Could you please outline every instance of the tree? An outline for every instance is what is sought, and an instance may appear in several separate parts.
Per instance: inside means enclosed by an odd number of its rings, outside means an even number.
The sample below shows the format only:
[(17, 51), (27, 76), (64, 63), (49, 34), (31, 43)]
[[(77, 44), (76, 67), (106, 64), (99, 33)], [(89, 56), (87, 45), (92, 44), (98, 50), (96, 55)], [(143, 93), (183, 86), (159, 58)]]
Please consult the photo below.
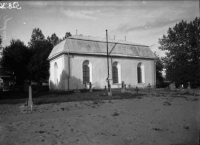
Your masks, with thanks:
[(68, 37), (72, 36), (70, 32), (66, 32), (65, 37), (64, 35), (63, 40), (67, 38)]
[(29, 47), (33, 46), (34, 45), (36, 41), (40, 40), (41, 41), (45, 40), (45, 38), (42, 32), (39, 28), (34, 28), (36, 29), (33, 29), (31, 37), (30, 42), (28, 42)]
[(51, 37), (48, 36), (47, 39), (53, 46), (57, 45), (60, 41), (56, 34), (55, 33), (51, 35)]
[[(32, 82), (37, 82), (38, 84), (39, 85), (42, 80), (48, 80), (49, 74), (49, 66), (50, 68), (49, 61), (47, 59), (53, 47), (53, 46), (49, 41), (51, 40), (49, 37), (47, 41), (44, 37), (44, 36), (39, 28), (35, 28), (32, 33), (32, 34), (29, 47), (31, 54), (30, 62), (29, 63), (27, 67), (29, 72), (28, 80)], [(56, 35), (52, 35), (52, 39), (56, 38), (57, 37)]]
[(200, 85), (200, 18), (194, 18), (196, 19), (188, 23), (186, 21), (182, 21), (177, 24), (172, 28), (171, 28), (167, 31), (167, 35), (163, 35), (163, 38), (159, 39), (159, 44), (161, 45), (159, 49), (168, 51), (166, 53), (166, 57), (162, 58), (166, 69), (166, 78), (170, 80), (175, 82), (177, 85), (184, 84), (185, 88), (187, 86), (188, 82), (190, 82), (192, 86), (199, 85)]
[(2, 38), (0, 34), (0, 47), (1, 49)]
[(46, 40), (42, 41), (39, 40), (34, 42), (34, 47), (32, 47), (30, 48), (31, 52), (31, 56), (30, 61), (28, 65), (29, 76), (28, 79), (33, 82), (37, 82), (38, 84), (39, 85), (42, 81), (47, 80), (48, 80), (49, 76), (49, 69), (50, 67), (49, 60), (47, 59), (53, 47), (53, 45)]
[(1, 45), (3, 41), (1, 35), (0, 36), (0, 51), (3, 49), (2, 45)]
[(156, 83), (157, 85), (161, 85), (164, 81), (163, 74), (162, 76), (162, 72), (164, 68), (164, 66), (162, 60), (156, 53), (154, 53), (156, 57)]
[[(0, 34), (0, 52), (3, 48), (1, 44), (2, 42), (2, 38)], [(1, 51), (1, 53), (2, 53), (2, 52)]]
[[(28, 69), (29, 75), (27, 79), (31, 82), (35, 82), (39, 85), (38, 86), (42, 83), (41, 82), (47, 81), (49, 77), (49, 69), (50, 67), (49, 60), (47, 59), (53, 47), (53, 45), (48, 41), (52, 40), (48, 37), (48, 40), (45, 39), (44, 36), (39, 28), (37, 28), (33, 30), (29, 44), (29, 48), (31, 53), (30, 62), (29, 62), (27, 67)], [(52, 35), (52, 39), (53, 39), (57, 37), (56, 35)], [(52, 41), (53, 43), (56, 41)]]
[(10, 45), (4, 48), (2, 55), (1, 63), (2, 67), (9, 73), (14, 75), (13, 76), (17, 79), (15, 80), (17, 85), (22, 85), (26, 79), (26, 78), (28, 75), (27, 65), (29, 61), (30, 57), (30, 53), (29, 49), (25, 46), (23, 42), (19, 40), (13, 40), (13, 38), (10, 42)]

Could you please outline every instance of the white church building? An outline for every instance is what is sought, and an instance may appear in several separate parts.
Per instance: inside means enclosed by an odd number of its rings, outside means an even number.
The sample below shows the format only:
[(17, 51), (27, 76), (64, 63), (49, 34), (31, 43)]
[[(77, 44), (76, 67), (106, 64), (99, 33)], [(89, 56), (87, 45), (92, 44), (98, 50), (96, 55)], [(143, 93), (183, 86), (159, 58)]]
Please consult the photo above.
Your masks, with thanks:
[(75, 35), (67, 38), (55, 46), (50, 54), (48, 58), (50, 62), (50, 73), (49, 84), (50, 90), (72, 90), (77, 88), (82, 89), (86, 87), (91, 82), (93, 89), (102, 89), (107, 87), (108, 69), (109, 64), (109, 77), (111, 88), (121, 88), (122, 80), (126, 85), (128, 87), (146, 87), (150, 84), (153, 88), (156, 84), (155, 56), (148, 46), (144, 45), (137, 44), (125, 41), (121, 41), (113, 39), (108, 41), (108, 62), (107, 59), (107, 44), (106, 39), (99, 38), (87, 36), (79, 36)]

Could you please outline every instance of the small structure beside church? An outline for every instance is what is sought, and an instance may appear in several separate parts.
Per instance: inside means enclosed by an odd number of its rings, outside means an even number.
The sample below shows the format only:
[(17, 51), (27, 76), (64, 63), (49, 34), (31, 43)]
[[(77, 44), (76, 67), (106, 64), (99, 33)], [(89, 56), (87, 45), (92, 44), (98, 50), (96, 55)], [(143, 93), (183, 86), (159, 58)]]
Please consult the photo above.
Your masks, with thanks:
[(0, 65), (0, 90), (9, 90), (10, 86), (10, 74), (8, 74)]
[[(4, 68), (0, 65), (0, 91), (5, 91), (10, 89), (10, 81), (11, 75), (7, 72), (6, 72)], [(0, 62), (2, 58), (2, 52), (3, 50), (0, 46)]]
[(173, 91), (176, 90), (175, 82), (173, 82), (169, 84), (169, 89)]
[(190, 90), (191, 89), (190, 82), (188, 82), (188, 84), (187, 89)]
[[(155, 56), (148, 46), (144, 45), (137, 44), (125, 41), (111, 40), (108, 41), (108, 45), (109, 63), (107, 63), (107, 44), (105, 39), (92, 37), (80, 36), (75, 35), (67, 38), (55, 46), (50, 54), (48, 58), (50, 61), (50, 73), (49, 84), (50, 90), (69, 90), (82, 89), (88, 86), (89, 87), (90, 81), (93, 89), (104, 89), (107, 84), (107, 79), (111, 80), (110, 84), (112, 88), (122, 88), (122, 80), (126, 84), (128, 84), (134, 88), (136, 87), (142, 87), (150, 85), (155, 88), (156, 83), (155, 60)], [(108, 64), (109, 66), (109, 79), (108, 76)]]

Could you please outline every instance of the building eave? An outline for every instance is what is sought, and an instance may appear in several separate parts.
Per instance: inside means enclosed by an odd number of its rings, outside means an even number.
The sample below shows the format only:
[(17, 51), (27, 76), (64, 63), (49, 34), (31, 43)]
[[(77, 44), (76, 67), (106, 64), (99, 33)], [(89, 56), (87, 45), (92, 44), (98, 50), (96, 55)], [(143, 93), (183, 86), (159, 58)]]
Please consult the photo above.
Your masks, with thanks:
[[(54, 59), (59, 57), (65, 54), (68, 55), (68, 54), (71, 55), (87, 56), (100, 57), (107, 57), (107, 54), (103, 53), (85, 53), (69, 52), (62, 52), (58, 53), (53, 56), (47, 59), (50, 61), (54, 60)], [(126, 55), (113, 54), (109, 55), (109, 57), (122, 58), (127, 58), (138, 59), (142, 59), (155, 60), (155, 58), (145, 57), (136, 56)]]

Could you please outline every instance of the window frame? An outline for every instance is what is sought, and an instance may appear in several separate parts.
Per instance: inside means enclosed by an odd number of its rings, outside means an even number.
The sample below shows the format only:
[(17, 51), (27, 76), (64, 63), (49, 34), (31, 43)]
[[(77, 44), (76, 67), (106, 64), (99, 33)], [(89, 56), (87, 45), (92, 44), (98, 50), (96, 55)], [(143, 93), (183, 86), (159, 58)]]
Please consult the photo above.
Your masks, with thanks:
[(139, 62), (137, 66), (137, 80), (138, 84), (145, 83), (145, 73), (144, 64), (140, 62)]
[(90, 67), (87, 65), (83, 65), (83, 84), (91, 82), (90, 81)]
[(82, 64), (82, 74), (83, 84), (87, 84), (91, 82), (92, 84), (92, 65), (90, 61), (88, 60), (84, 60)]
[(117, 66), (112, 66), (112, 74), (113, 84), (119, 83), (119, 77), (118, 70)]
[(120, 84), (121, 82), (121, 66), (119, 62), (118, 61), (114, 61), (112, 64), (112, 83), (115, 84)]

